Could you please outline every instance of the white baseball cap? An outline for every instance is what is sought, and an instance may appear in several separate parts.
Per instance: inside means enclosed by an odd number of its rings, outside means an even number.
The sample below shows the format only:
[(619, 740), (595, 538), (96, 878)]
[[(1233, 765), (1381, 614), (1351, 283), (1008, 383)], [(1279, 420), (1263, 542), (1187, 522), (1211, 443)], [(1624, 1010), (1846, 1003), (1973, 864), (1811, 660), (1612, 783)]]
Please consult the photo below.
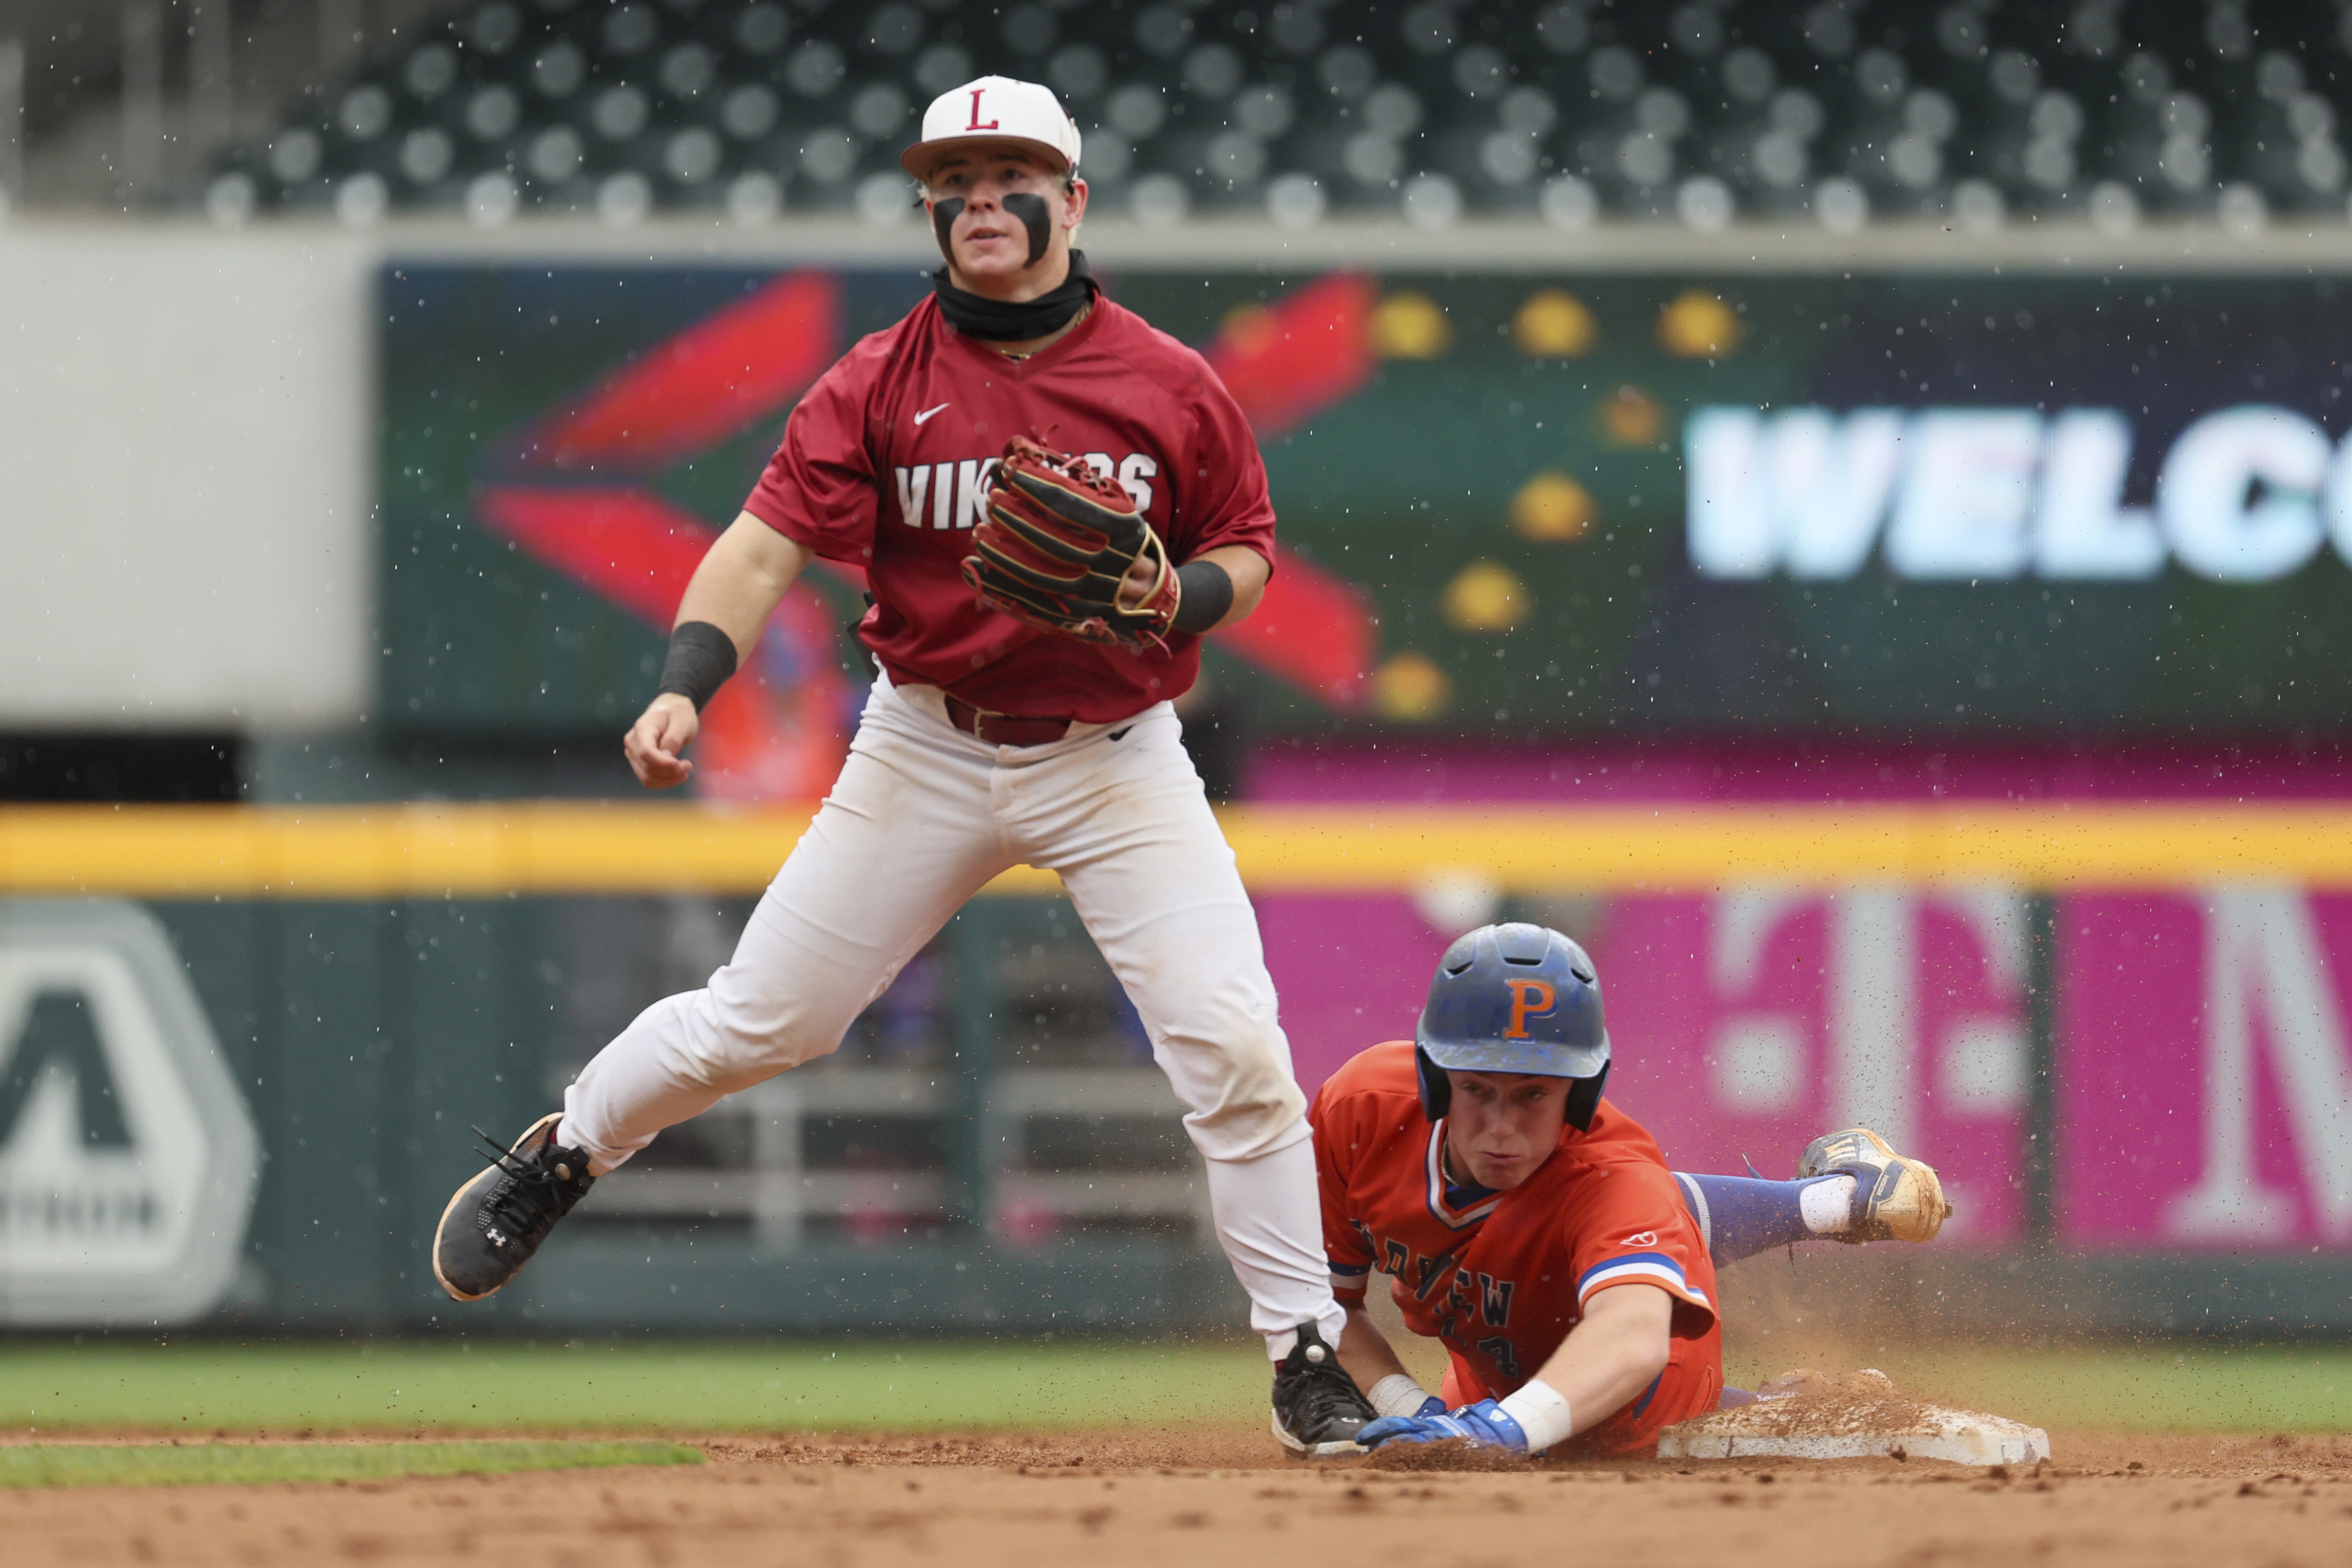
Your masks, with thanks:
[(1080, 150), (1080, 131), (1049, 88), (994, 75), (973, 79), (938, 97), (924, 112), (920, 140), (902, 152), (901, 165), (917, 179), (924, 179), (941, 150), (953, 141), (1007, 141), (1024, 142), (1052, 155), (1068, 170), (1076, 167)]

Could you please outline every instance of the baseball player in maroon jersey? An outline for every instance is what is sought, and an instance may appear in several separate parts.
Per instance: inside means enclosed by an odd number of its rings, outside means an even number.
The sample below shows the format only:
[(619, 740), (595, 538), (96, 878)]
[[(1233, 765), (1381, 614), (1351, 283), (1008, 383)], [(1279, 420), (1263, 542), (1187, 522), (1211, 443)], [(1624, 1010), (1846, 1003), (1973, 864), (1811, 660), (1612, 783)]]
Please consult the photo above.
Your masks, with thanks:
[[(564, 1098), (448, 1204), (435, 1239), (436, 1276), (455, 1299), (478, 1300), (509, 1281), (593, 1181), (723, 1096), (835, 1050), (851, 1023), (967, 899), (999, 873), (1023, 862), (1053, 870), (1143, 1019), (1205, 1162), (1216, 1228), (1274, 1362), (1274, 1430), (1295, 1451), (1341, 1454), (1372, 1414), (1334, 1354), (1344, 1322), (1325, 1267), (1313, 1146), (1254, 914), (1169, 706), (1197, 677), (1200, 635), (1248, 615), (1272, 573), (1274, 519), (1263, 463), (1242, 413), (1201, 357), (1103, 296), (1070, 242), (1087, 205), (1076, 128), (1046, 88), (990, 76), (940, 97), (902, 162), (919, 181), (945, 259), (932, 298), (854, 348), (803, 397), (745, 508), (698, 566), (679, 608), (661, 690), (625, 737), (627, 759), (648, 788), (684, 782), (700, 706), (745, 656), (781, 597), (816, 556), (863, 567), (875, 601), (859, 629), (879, 671), (839, 779), (708, 988), (656, 1002), (587, 1065)], [(1084, 641), (982, 601), (966, 578), (977, 523), (1009, 510), (996, 467), (1013, 436), (1036, 436), (1097, 493), (1046, 496), (1048, 504), (1129, 505), (1158, 541), (1131, 572), (1136, 599), (1165, 612), (1140, 641)]]

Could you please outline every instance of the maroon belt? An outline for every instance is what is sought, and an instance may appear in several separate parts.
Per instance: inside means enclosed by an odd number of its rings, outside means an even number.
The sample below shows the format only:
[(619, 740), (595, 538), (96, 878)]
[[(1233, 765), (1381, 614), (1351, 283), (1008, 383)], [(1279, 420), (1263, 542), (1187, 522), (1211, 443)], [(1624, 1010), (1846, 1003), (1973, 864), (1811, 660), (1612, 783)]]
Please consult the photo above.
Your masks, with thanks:
[(1066, 718), (1024, 717), (988, 713), (943, 692), (948, 717), (953, 726), (988, 745), (1024, 747), (1049, 744), (1065, 738), (1073, 720)]

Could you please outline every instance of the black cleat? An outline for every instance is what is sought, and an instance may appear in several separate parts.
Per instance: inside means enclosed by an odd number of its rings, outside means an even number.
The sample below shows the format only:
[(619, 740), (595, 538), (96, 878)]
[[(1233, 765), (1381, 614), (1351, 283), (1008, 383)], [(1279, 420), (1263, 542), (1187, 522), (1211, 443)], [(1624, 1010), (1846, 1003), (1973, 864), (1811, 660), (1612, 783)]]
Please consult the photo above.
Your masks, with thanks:
[(1299, 1325), (1297, 1343), (1275, 1371), (1272, 1397), (1272, 1429), (1286, 1448), (1305, 1458), (1362, 1454), (1355, 1435), (1376, 1416), (1351, 1376), (1340, 1366), (1336, 1352), (1321, 1341), (1317, 1325), (1309, 1322)]
[(503, 1288), (533, 1255), (555, 1224), (584, 1197), (593, 1183), (585, 1151), (557, 1146), (552, 1142), (561, 1116), (553, 1113), (533, 1124), (506, 1154), (490, 1149), (491, 1165), (458, 1188), (444, 1210), (433, 1242), (434, 1275), (452, 1299), (465, 1302), (482, 1299)]

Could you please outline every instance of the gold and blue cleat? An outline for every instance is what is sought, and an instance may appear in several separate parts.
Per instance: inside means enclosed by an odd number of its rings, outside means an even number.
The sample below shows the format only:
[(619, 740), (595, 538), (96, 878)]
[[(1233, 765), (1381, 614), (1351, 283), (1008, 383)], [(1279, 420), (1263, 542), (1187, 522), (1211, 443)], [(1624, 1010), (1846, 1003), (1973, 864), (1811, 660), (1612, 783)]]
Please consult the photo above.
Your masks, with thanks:
[(1845, 1231), (1833, 1235), (1836, 1240), (1854, 1244), (1890, 1240), (1923, 1243), (1933, 1239), (1953, 1211), (1935, 1170), (1925, 1163), (1898, 1155), (1882, 1137), (1866, 1128), (1854, 1127), (1820, 1136), (1808, 1145), (1800, 1159), (1798, 1179), (1842, 1174), (1853, 1177), (1855, 1184), (1852, 1220)]

